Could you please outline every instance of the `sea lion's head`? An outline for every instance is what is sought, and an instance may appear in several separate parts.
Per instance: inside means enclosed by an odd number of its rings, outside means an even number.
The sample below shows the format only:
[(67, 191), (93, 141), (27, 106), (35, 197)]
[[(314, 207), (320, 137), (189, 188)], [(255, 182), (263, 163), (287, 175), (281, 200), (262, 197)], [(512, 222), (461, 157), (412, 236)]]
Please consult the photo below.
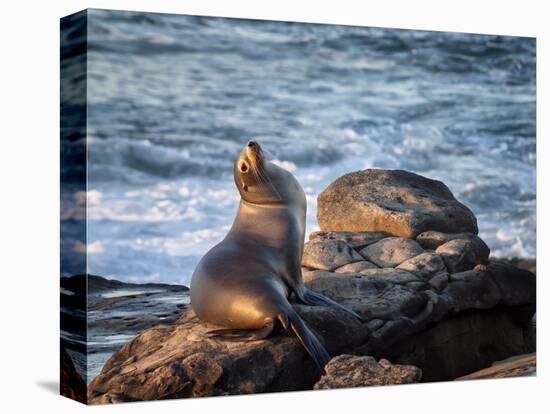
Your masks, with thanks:
[(242, 199), (250, 203), (259, 204), (287, 204), (296, 200), (298, 196), (302, 195), (303, 191), (291, 173), (268, 161), (265, 156), (259, 143), (251, 139), (245, 146), (236, 159), (234, 166), (234, 180)]

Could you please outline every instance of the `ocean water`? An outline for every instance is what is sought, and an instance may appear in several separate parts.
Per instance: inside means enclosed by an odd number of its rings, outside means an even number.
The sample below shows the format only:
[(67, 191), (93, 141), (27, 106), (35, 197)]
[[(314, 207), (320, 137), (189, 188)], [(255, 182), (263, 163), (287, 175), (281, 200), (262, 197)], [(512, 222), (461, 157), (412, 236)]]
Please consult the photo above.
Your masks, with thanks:
[[(477, 216), (480, 232), (496, 257), (535, 257), (536, 75), (536, 40), (527, 38), (277, 22), (92, 10), (88, 15), (87, 135), (88, 143), (88, 272), (131, 282), (163, 282), (189, 284), (193, 268), (204, 253), (223, 238), (233, 221), (239, 198), (232, 179), (232, 161), (249, 138), (259, 140), (271, 158), (294, 173), (302, 185), (308, 197), (307, 233), (316, 229), (316, 196), (343, 173), (368, 168), (406, 169), (445, 182), (458, 199), (470, 207)], [(82, 203), (82, 194), (73, 201)]]

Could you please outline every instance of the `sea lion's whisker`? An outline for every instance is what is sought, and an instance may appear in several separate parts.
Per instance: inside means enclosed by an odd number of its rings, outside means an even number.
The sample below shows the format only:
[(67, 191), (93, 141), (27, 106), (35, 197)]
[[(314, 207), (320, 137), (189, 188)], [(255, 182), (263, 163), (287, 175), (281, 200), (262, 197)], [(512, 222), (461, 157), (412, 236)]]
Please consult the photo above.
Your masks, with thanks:
[(276, 189), (272, 182), (266, 173), (264, 172), (262, 167), (261, 167), (257, 169), (259, 170), (258, 171), (264, 178), (265, 182), (269, 183), (269, 184), (277, 196), (280, 202), (282, 199), (282, 198), (280, 194)]

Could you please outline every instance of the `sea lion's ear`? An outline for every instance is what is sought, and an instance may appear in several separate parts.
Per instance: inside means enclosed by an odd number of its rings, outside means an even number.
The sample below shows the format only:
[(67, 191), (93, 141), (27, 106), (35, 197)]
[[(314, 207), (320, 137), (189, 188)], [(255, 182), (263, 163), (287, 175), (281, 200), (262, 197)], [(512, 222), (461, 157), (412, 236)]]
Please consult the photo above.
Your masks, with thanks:
[(248, 192), (248, 188), (247, 184), (244, 184), (243, 182), (243, 190), (246, 192)]

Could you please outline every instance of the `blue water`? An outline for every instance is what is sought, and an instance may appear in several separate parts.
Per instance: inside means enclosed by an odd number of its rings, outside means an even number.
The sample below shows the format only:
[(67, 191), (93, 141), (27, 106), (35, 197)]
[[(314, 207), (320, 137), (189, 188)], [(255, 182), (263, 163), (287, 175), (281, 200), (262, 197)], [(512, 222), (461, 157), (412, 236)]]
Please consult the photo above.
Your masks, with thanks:
[(536, 160), (535, 39), (525, 38), (228, 19), (92, 10), (88, 17), (88, 217), (88, 272), (133, 282), (160, 281), (188, 284), (194, 267), (202, 254), (223, 238), (233, 220), (239, 198), (232, 179), (232, 162), (244, 143), (253, 137), (265, 147), (271, 157), (294, 172), (308, 196), (308, 232), (316, 229), (316, 196), (338, 176), (351, 171), (373, 167), (407, 169), (445, 182), (457, 197), (475, 212), (481, 233), (495, 256), (535, 257), (535, 164)]

